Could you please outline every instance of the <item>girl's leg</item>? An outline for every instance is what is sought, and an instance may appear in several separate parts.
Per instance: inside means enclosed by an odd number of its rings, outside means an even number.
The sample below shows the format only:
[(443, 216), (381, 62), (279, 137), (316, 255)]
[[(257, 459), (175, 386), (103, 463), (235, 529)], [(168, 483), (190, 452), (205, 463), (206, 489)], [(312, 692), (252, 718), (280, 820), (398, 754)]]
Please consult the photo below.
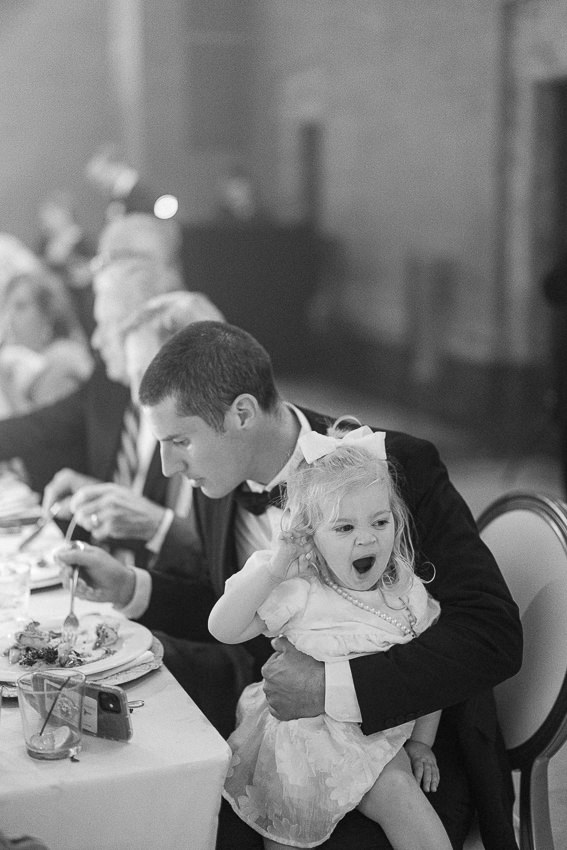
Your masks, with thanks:
[(416, 781), (412, 773), (408, 758), (403, 747), (385, 768), (374, 785), (363, 798), (358, 807), (362, 813), (381, 826), (395, 850), (451, 850), (451, 844), (440, 819)]

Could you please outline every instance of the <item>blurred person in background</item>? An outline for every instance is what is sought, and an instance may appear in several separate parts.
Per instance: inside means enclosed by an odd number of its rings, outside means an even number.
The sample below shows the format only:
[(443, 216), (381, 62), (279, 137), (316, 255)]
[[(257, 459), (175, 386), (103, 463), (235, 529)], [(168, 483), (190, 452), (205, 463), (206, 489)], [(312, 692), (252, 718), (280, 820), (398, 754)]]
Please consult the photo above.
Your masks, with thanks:
[(17, 237), (5, 232), (0, 232), (0, 298), (1, 298), (4, 287), (15, 275), (28, 272), (40, 272), (44, 267), (43, 263), (35, 253)]
[(251, 178), (242, 167), (234, 165), (219, 177), (216, 187), (216, 202), (215, 219), (216, 223), (229, 226), (253, 226), (271, 224), (269, 215), (260, 202), (257, 191)]
[(51, 403), (72, 393), (90, 377), (94, 366), (87, 339), (80, 324), (65, 285), (60, 278), (45, 270), (16, 275), (4, 287), (1, 299), (0, 340), (0, 391), (4, 417), (26, 412)]
[(95, 246), (78, 223), (71, 194), (61, 191), (56, 191), (41, 203), (38, 210), (39, 234), (36, 251), (45, 265), (62, 278), (68, 288), (77, 313), (86, 333), (90, 336), (94, 327), (93, 310), (92, 276), (90, 262), (95, 252)]
[[(125, 414), (130, 398), (119, 331), (121, 323), (132, 315), (134, 310), (154, 295), (182, 288), (182, 281), (176, 271), (140, 258), (120, 260), (107, 266), (94, 277), (96, 327), (93, 336), (93, 346), (99, 354), (94, 371), (88, 381), (71, 395), (39, 410), (0, 421), (0, 461), (19, 456), (24, 462), (32, 488), (40, 494), (55, 475), (65, 468), (75, 472), (74, 484), (69, 483), (69, 496), (85, 483), (93, 480), (112, 481), (117, 470), (117, 457), (120, 447)], [(166, 488), (166, 479), (162, 476), (158, 457), (150, 464), (144, 485), (144, 493), (161, 504)]]
[[(71, 500), (70, 509), (82, 527), (89, 530), (94, 540), (137, 538), (147, 541), (153, 540), (153, 552), (160, 552), (157, 568), (174, 570), (181, 566), (186, 571), (180, 552), (186, 546), (194, 547), (194, 539), (187, 520), (192, 500), (192, 488), (189, 481), (180, 477), (168, 480), (164, 506), (151, 502), (134, 491), (113, 483), (88, 483), (76, 490)], [(138, 404), (138, 389), (145, 370), (162, 345), (179, 330), (193, 322), (205, 320), (224, 321), (223, 316), (204, 294), (182, 291), (172, 291), (152, 298), (141, 306), (121, 326), (118, 336), (124, 355), (124, 366), (133, 403)], [(46, 488), (45, 501), (47, 507), (62, 494), (54, 481)], [(148, 442), (156, 451), (156, 440), (150, 435), (149, 428), (142, 419), (141, 427), (147, 430)], [(55, 479), (60, 483), (63, 473)]]

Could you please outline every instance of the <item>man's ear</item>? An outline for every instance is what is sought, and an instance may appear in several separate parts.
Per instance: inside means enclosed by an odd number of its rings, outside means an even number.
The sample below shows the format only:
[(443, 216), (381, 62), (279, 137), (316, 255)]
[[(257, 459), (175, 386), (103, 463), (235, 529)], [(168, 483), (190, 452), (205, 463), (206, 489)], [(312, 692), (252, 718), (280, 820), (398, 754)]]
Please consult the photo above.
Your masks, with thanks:
[(233, 420), (239, 428), (249, 428), (257, 418), (259, 410), (259, 406), (255, 396), (248, 394), (241, 394), (234, 399), (229, 410), (229, 416), (233, 417)]

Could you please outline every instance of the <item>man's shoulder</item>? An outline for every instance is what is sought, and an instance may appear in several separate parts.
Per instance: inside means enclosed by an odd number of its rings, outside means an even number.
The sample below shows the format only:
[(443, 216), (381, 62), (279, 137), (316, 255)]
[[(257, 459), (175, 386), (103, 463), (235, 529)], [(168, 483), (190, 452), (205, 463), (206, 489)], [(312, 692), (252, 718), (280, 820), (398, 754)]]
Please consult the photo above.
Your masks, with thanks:
[[(375, 431), (385, 431), (387, 448), (389, 453), (402, 459), (417, 452), (426, 451), (436, 451), (434, 445), (428, 440), (404, 432), (388, 429), (369, 422), (362, 422), (363, 425), (368, 425)], [(324, 433), (337, 417), (316, 412), (298, 405), (298, 409), (302, 411), (313, 430)]]

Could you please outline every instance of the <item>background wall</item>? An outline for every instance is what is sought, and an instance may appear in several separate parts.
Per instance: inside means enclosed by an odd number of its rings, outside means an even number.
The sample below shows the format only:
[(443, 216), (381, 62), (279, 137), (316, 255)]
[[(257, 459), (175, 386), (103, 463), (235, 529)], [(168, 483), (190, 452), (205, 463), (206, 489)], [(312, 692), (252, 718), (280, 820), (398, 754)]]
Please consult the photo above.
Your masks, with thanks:
[[(74, 191), (83, 223), (95, 234), (102, 221), (103, 201), (85, 181), (82, 167), (99, 144), (117, 141), (157, 188), (178, 193), (183, 218), (197, 223), (211, 217), (216, 176), (235, 159), (250, 169), (273, 215), (281, 222), (297, 222), (306, 217), (306, 192), (314, 186), (319, 227), (340, 247), (340, 263), (329, 264), (307, 317), (322, 349), (309, 368), (330, 371), (369, 390), (507, 435), (515, 430), (518, 416), (535, 417), (547, 390), (546, 338), (548, 317), (539, 297), (537, 277), (554, 252), (548, 249), (533, 262), (533, 113), (524, 109), (543, 63), (546, 77), (567, 75), (567, 58), (560, 46), (567, 30), (562, 1), (501, 3), (491, 0), (395, 0), (102, 0), (5, 1), (0, 8), (0, 121), (0, 195), (3, 201), (2, 228), (31, 242), (35, 233), (35, 211), (40, 198), (56, 187)], [(306, 151), (306, 129), (314, 133), (317, 144)], [(526, 213), (518, 225), (518, 196)], [(531, 74), (521, 60), (529, 53)]]

